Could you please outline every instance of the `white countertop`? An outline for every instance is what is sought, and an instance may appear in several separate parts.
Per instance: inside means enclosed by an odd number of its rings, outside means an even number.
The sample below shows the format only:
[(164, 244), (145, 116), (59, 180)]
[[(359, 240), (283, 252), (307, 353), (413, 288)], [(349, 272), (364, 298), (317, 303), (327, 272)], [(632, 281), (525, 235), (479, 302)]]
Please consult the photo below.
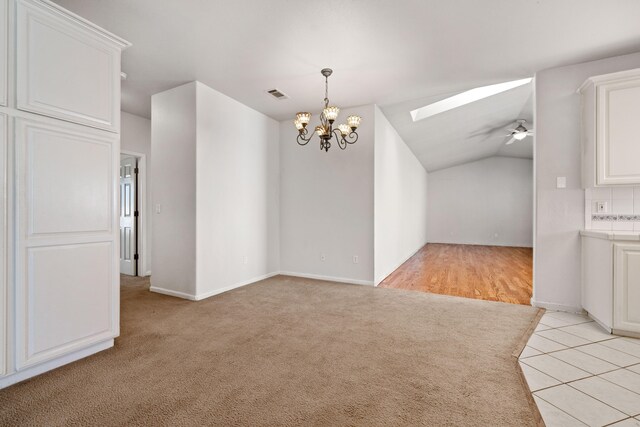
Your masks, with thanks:
[(582, 230), (580, 233), (581, 236), (610, 240), (633, 241), (640, 241), (640, 231), (617, 231), (595, 230)]

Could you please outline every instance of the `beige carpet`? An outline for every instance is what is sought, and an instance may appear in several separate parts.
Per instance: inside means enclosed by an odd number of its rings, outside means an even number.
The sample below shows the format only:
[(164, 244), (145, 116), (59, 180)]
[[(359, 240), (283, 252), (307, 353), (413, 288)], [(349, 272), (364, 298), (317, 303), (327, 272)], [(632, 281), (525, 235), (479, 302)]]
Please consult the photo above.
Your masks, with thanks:
[(0, 391), (0, 425), (240, 425), (395, 426), (399, 425), (458, 426), (535, 426), (536, 418), (512, 354), (534, 320), (538, 310), (525, 306), (481, 301), (416, 292), (323, 282), (279, 276), (196, 303), (148, 292), (148, 282), (141, 279), (126, 279), (122, 289), (122, 333), (115, 348)]

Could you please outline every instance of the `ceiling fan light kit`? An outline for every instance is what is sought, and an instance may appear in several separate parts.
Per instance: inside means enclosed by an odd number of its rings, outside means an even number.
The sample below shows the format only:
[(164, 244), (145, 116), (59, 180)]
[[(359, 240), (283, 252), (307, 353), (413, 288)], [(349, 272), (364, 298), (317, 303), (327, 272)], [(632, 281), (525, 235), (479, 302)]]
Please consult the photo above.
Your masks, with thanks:
[(510, 133), (507, 136), (511, 137), (509, 141), (507, 141), (505, 145), (509, 145), (517, 141), (523, 140), (528, 136), (533, 135), (534, 130), (525, 128), (526, 120), (521, 119), (516, 122), (519, 125), (514, 129), (509, 129)]
[[(338, 117), (340, 110), (338, 106), (329, 106), (328, 89), (328, 78), (333, 72), (330, 68), (326, 68), (320, 71), (325, 78), (325, 90), (324, 107), (323, 111), (320, 115), (320, 125), (316, 126), (314, 130), (320, 140), (320, 149), (327, 152), (331, 145), (331, 141), (334, 137), (339, 147), (344, 150), (348, 144), (353, 144), (358, 140), (358, 135), (356, 131), (359, 126), (361, 121), (361, 117), (356, 115), (351, 115), (347, 117), (346, 124), (341, 124), (334, 128), (333, 125)], [(305, 145), (310, 142), (314, 133), (310, 133), (307, 127), (311, 119), (311, 113), (305, 112), (298, 112), (294, 121), (294, 125), (298, 131), (297, 142), (300, 145)]]

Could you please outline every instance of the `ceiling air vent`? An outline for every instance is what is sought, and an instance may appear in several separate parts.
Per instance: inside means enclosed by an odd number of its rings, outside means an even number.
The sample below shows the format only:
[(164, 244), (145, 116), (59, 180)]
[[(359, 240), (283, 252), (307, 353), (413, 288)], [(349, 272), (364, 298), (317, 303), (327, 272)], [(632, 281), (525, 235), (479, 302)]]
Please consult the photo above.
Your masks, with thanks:
[(267, 93), (274, 97), (276, 99), (280, 100), (284, 99), (288, 99), (289, 97), (278, 89), (270, 89), (272, 90), (267, 90)]

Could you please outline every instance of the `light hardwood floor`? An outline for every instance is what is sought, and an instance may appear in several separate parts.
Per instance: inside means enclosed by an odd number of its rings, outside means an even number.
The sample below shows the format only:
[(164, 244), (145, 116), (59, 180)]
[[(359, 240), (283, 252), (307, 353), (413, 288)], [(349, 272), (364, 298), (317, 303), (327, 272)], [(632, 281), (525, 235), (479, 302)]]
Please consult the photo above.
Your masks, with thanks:
[(486, 300), (529, 305), (532, 294), (532, 248), (444, 244), (426, 244), (418, 253), (417, 253), (385, 279), (379, 287), (406, 289)]

